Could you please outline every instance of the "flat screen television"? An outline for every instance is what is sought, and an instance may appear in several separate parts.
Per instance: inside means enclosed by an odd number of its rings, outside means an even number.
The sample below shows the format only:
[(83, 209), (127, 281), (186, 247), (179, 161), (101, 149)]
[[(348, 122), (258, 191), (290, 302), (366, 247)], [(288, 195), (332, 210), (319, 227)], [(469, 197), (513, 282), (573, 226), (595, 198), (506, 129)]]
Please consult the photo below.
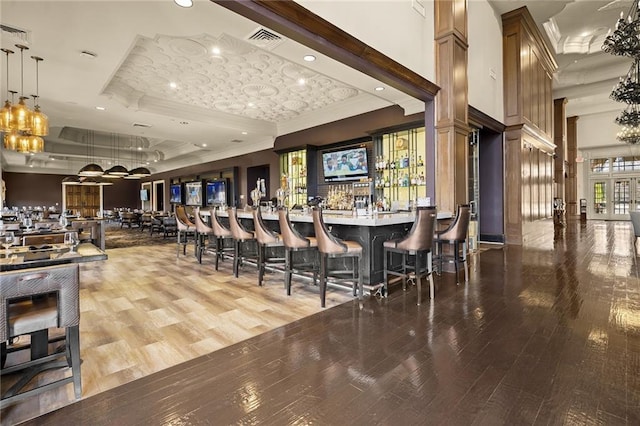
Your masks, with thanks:
[(140, 192), (140, 197), (141, 201), (149, 201), (149, 193), (148, 189), (141, 189)]
[(215, 179), (217, 180), (206, 181), (206, 205), (211, 206), (228, 205), (228, 191), (227, 193), (228, 184), (227, 179)]
[(202, 181), (196, 181), (192, 182), (188, 182), (184, 183), (184, 204), (188, 206), (203, 206), (203, 188)]
[(182, 184), (178, 183), (174, 184), (170, 184), (170, 203), (177, 204), (181, 204), (183, 203), (182, 194)]
[(367, 151), (365, 147), (356, 147), (322, 152), (322, 163), (324, 175), (325, 182), (340, 181), (357, 180), (368, 177), (368, 168)]

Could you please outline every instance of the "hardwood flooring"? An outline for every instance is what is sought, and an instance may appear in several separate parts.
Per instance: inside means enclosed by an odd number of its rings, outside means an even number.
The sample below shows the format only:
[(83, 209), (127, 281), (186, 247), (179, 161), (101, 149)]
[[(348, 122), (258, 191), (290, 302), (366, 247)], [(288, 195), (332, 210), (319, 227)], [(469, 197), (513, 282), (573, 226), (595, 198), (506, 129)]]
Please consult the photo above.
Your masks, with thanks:
[[(540, 236), (524, 247), (491, 246), (471, 256), (470, 283), (457, 286), (451, 273), (436, 278), (436, 298), (426, 303), (428, 289), (423, 287), (423, 305), (416, 306), (415, 286), (405, 292), (394, 286), (388, 298), (366, 297), (362, 304), (346, 295), (346, 304), (334, 299), (329, 308), (242, 341), (189, 360), (89, 397), (29, 422), (40, 425), (84, 424), (103, 425), (172, 424), (311, 424), (468, 425), (575, 424), (640, 425), (640, 281), (631, 225), (624, 222), (569, 222), (566, 228), (555, 230), (550, 222), (540, 225)], [(169, 310), (148, 322), (143, 333), (130, 333), (118, 348), (136, 344), (131, 340), (156, 342), (153, 352), (167, 355), (191, 351), (188, 334), (182, 330), (163, 337), (180, 336), (176, 344), (155, 340), (158, 326), (169, 327), (174, 320), (199, 308), (177, 304), (191, 279), (184, 278), (181, 289), (160, 289), (160, 305), (144, 301), (142, 311)], [(85, 363), (90, 363), (87, 347), (101, 340), (81, 333)], [(148, 272), (133, 270), (122, 275), (132, 282), (148, 279)], [(95, 303), (120, 306), (123, 312), (131, 310), (126, 302), (102, 299)], [(131, 285), (127, 302), (135, 306), (140, 295)], [(253, 278), (246, 286), (248, 293), (253, 287)], [(270, 283), (281, 286), (281, 278)], [(229, 281), (223, 288), (237, 283)]]
[[(81, 322), (80, 326), (82, 369), (83, 399), (88, 397), (244, 340), (321, 311), (318, 287), (294, 279), (291, 297), (286, 296), (281, 273), (267, 273), (262, 287), (258, 287), (256, 268), (248, 265), (241, 269), (239, 279), (232, 277), (230, 259), (220, 262), (219, 272), (214, 272), (212, 255), (204, 255), (202, 266), (193, 255), (193, 244), (188, 245), (187, 256), (176, 257), (176, 244), (161, 245), (108, 250), (109, 260), (81, 265)], [(1, 424), (13, 424), (74, 402), (73, 387), (67, 386), (0, 411)], [(328, 289), (327, 307), (351, 300), (350, 292)], [(7, 362), (11, 363), (14, 356), (28, 356), (28, 350), (10, 355)], [(2, 389), (6, 388), (15, 381), (3, 376)], [(42, 376), (41, 380), (59, 376), (62, 372), (52, 372)]]

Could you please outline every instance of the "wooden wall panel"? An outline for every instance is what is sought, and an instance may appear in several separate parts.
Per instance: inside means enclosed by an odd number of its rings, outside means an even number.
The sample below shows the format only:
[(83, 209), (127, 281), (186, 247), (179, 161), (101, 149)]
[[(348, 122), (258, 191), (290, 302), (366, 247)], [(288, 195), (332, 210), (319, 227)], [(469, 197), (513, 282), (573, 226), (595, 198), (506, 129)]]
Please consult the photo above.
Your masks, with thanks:
[(520, 76), (519, 70), (521, 58), (519, 51), (519, 33), (504, 36), (504, 76), (505, 110), (505, 122), (507, 126), (519, 123), (521, 115), (519, 105), (521, 101), (519, 80)]
[(505, 237), (508, 243), (517, 244), (522, 244), (522, 220), (523, 216), (522, 211), (522, 174), (521, 129), (509, 130), (505, 131), (505, 166)]

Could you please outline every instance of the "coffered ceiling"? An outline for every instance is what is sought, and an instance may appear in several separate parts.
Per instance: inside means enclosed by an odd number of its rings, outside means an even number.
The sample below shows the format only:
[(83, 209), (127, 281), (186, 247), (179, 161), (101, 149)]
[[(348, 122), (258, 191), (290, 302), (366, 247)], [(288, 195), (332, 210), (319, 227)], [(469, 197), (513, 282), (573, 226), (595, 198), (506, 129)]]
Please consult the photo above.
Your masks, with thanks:
[[(30, 47), (24, 56), (24, 91), (28, 96), (35, 91), (35, 67), (31, 54), (45, 58), (39, 67), (40, 105), (50, 119), (50, 135), (46, 137), (45, 152), (32, 156), (2, 151), (2, 170), (73, 174), (91, 159), (108, 169), (115, 161), (129, 168), (144, 164), (155, 173), (272, 147), (276, 136), (396, 104), (408, 114), (421, 110), (423, 103), (207, 0), (196, 0), (193, 8), (178, 8), (172, 0), (111, 1), (99, 0), (72, 1), (4, 0), (0, 1), (1, 46), (9, 49), (19, 42)], [(630, 61), (603, 53), (600, 48), (608, 29), (613, 27), (621, 11), (627, 12), (632, 1), (555, 0), (551, 1), (489, 0), (497, 16), (526, 4), (548, 41), (560, 67), (554, 78), (554, 97), (567, 97), (569, 116), (620, 109), (620, 105), (607, 99), (613, 85), (630, 68)], [(20, 56), (17, 52), (9, 58), (9, 89), (20, 91)], [(6, 96), (6, 62), (2, 58), (1, 96)], [(304, 55), (315, 55), (315, 62), (305, 62)]]

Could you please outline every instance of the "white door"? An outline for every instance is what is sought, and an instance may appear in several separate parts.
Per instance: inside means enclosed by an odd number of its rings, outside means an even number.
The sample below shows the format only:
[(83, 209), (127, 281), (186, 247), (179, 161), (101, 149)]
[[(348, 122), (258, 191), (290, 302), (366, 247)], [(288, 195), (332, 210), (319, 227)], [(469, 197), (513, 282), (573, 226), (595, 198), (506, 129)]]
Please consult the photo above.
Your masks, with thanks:
[(608, 183), (609, 179), (595, 179), (590, 181), (590, 189), (591, 195), (590, 199), (591, 203), (590, 210), (588, 216), (591, 219), (608, 219), (610, 208), (608, 201), (609, 200), (608, 193)]

